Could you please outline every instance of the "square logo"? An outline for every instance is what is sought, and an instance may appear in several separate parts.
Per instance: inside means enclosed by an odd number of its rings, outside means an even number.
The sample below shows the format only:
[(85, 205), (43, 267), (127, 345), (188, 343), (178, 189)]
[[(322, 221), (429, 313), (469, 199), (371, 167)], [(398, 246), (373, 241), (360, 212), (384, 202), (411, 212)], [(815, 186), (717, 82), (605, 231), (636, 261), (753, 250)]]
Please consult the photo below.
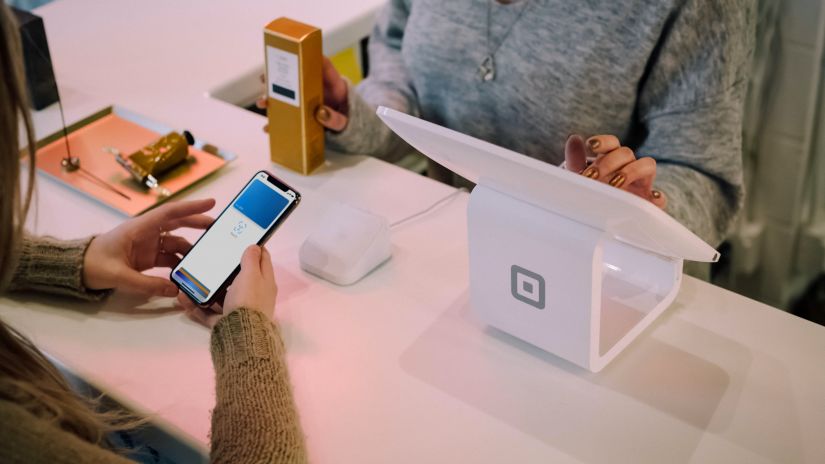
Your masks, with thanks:
[(541, 310), (545, 308), (545, 282), (543, 276), (516, 265), (511, 265), (511, 292), (513, 297), (522, 302)]

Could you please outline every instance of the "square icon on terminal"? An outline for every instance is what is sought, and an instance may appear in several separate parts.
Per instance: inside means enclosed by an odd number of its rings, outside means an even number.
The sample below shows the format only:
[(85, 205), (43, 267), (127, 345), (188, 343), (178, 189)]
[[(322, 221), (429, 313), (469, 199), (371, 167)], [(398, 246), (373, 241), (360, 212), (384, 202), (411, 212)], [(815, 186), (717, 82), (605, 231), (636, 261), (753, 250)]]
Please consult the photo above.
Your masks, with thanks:
[(511, 292), (513, 297), (522, 302), (541, 310), (545, 308), (545, 280), (541, 275), (516, 265), (511, 265)]

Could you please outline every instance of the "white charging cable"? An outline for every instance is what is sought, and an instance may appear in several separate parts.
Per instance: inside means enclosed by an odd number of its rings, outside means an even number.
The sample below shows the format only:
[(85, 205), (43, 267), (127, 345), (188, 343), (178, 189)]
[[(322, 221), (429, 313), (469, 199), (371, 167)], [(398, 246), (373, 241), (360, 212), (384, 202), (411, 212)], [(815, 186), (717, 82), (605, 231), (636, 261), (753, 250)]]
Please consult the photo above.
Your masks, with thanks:
[(390, 224), (389, 228), (394, 228), (402, 224), (431, 212), (439, 206), (445, 203), (454, 198), (463, 192), (468, 192), (467, 189), (462, 187), (458, 189), (450, 194), (440, 199), (425, 209), (406, 217), (396, 221)]

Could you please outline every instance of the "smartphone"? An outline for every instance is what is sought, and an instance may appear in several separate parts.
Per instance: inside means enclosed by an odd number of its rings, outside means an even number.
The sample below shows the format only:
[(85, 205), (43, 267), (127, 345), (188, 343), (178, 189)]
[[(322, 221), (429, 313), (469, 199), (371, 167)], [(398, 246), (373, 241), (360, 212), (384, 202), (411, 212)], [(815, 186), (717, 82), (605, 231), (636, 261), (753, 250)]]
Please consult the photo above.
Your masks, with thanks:
[(298, 192), (266, 171), (256, 173), (197, 241), (192, 248), (172, 271), (170, 277), (180, 290), (197, 304), (203, 306), (211, 305), (231, 283), (239, 271), (241, 258), (246, 248), (254, 244), (263, 245), (282, 222), (288, 217), (300, 201), (301, 197)]

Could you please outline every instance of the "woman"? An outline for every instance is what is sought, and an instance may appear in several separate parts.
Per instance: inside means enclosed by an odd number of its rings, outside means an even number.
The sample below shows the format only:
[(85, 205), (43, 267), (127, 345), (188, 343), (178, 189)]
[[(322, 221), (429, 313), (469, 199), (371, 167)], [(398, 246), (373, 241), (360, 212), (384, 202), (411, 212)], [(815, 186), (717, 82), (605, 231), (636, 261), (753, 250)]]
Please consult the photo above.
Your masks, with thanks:
[(654, 2), (624, 0), (573, 2), (558, 0), (390, 0), (377, 20), (369, 48), (370, 75), (356, 90), (348, 86), (329, 63), (325, 69), (325, 105), (316, 116), (330, 131), (326, 141), (334, 150), (386, 157), (409, 150), (374, 114), (378, 104), (390, 107), (554, 164), (565, 161), (568, 169), (631, 192), (656, 204), (712, 245), (720, 244), (743, 202), (741, 154), (742, 108), (754, 32), (753, 0), (665, 0)]
[[(16, 25), (5, 3), (0, 6), (0, 226), (0, 291), (32, 290), (91, 300), (105, 298), (113, 289), (135, 291), (157, 296), (177, 296), (178, 290), (169, 280), (145, 275), (140, 272), (153, 267), (173, 267), (191, 246), (185, 239), (168, 233), (182, 227), (205, 229), (212, 220), (203, 214), (214, 206), (213, 199), (164, 205), (101, 235), (89, 239), (65, 241), (27, 236), (22, 232), (35, 180), (35, 160), (28, 152), (28, 178), (21, 190), (18, 121), (23, 120), (28, 147), (35, 147), (23, 77), (20, 44)], [(244, 252), (240, 272), (225, 296), (222, 314), (201, 312), (184, 297), (178, 297), (191, 315), (213, 326), (211, 348), (216, 371), (217, 403), (212, 415), (211, 458), (212, 462), (306, 462), (306, 452), (287, 375), (283, 343), (276, 327), (271, 322), (277, 292), (270, 257), (267, 250), (254, 246)], [(126, 427), (122, 415), (95, 411), (90, 403), (73, 393), (54, 366), (27, 340), (0, 320), (0, 463), (117, 463), (130, 461), (109, 448), (107, 434)]]

